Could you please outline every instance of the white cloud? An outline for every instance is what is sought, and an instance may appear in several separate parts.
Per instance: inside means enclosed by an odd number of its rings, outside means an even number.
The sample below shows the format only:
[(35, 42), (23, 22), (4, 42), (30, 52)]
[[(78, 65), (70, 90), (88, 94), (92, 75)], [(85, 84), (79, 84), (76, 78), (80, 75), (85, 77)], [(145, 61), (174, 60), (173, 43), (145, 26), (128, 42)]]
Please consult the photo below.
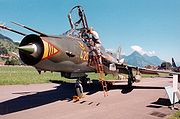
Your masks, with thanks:
[(142, 55), (146, 53), (145, 52), (140, 46), (136, 45), (130, 47), (134, 50), (132, 51), (137, 51), (138, 52)]
[(137, 51), (138, 52), (142, 55), (146, 54), (151, 56), (154, 55), (155, 55), (155, 51), (147, 51), (145, 50), (141, 47), (137, 45), (134, 45), (130, 47), (134, 50), (132, 51)]

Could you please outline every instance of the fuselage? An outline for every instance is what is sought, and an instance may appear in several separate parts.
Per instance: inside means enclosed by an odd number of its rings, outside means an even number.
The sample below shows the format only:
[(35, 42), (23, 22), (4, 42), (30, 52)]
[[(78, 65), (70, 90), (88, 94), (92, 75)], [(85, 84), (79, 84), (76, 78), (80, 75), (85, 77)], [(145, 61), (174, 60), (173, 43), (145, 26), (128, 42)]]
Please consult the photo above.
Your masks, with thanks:
[[(30, 54), (21, 50), (19, 52), (21, 58), (24, 63), (30, 65), (34, 66), (36, 69), (45, 71), (66, 72), (95, 72), (97, 67), (93, 66), (88, 66), (89, 53), (91, 49), (89, 48), (82, 38), (79, 38), (75, 36), (64, 34), (66, 35), (54, 36), (41, 36), (35, 35), (31, 34), (33, 35), (28, 35), (24, 38), (20, 44), (20, 48), (21, 47), (28, 45), (35, 44), (37, 49), (33, 51), (36, 53), (30, 53)], [(105, 52), (104, 48), (102, 46), (101, 51), (102, 52), (104, 57), (108, 58), (109, 60), (113, 60), (114, 58)], [(109, 71), (108, 66), (104, 66), (105, 69), (108, 74)], [(35, 54), (37, 55), (32, 55)]]
[[(83, 39), (73, 37), (71, 36), (63, 36), (63, 35), (56, 38), (46, 37), (42, 37), (42, 40), (46, 41), (48, 44), (52, 44), (47, 46), (49, 50), (50, 48), (48, 47), (55, 47), (57, 48), (58, 52), (55, 54), (51, 54), (51, 56), (47, 56), (47, 58), (42, 59), (40, 62), (35, 65), (34, 66), (38, 69), (48, 70), (52, 71), (63, 72), (90, 72), (95, 70), (96, 69), (87, 66), (89, 53), (90, 49), (87, 46), (82, 40)], [(46, 49), (45, 53), (46, 52), (50, 52), (50, 51)]]

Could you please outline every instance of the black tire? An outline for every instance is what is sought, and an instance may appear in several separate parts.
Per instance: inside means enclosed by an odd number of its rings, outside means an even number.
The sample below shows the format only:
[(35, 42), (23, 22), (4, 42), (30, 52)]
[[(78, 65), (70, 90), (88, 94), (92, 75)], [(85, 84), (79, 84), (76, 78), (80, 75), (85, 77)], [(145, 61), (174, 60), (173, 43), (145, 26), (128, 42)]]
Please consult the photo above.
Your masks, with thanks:
[(83, 88), (81, 84), (77, 84), (79, 85), (75, 86), (75, 92), (77, 96), (81, 98), (83, 95)]

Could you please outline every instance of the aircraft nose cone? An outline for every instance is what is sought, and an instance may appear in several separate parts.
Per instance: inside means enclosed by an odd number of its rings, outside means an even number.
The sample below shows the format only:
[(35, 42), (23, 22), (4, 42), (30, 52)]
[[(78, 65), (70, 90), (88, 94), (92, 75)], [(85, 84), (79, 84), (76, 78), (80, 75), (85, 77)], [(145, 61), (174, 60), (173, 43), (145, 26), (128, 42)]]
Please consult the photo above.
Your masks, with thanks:
[(37, 48), (36, 44), (31, 44), (27, 45), (18, 47), (19, 50), (26, 53), (31, 54), (31, 55), (36, 54), (37, 50)]

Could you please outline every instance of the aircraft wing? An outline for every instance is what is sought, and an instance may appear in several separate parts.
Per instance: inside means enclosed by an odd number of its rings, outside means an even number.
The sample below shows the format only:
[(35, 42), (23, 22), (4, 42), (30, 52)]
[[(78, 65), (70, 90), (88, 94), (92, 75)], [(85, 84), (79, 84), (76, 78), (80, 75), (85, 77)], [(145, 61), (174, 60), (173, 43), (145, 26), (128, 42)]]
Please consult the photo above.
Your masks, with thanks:
[(141, 70), (140, 68), (141, 72), (146, 71), (152, 72), (161, 73), (174, 74), (180, 75), (180, 72), (174, 72), (170, 70), (155, 70), (151, 69), (141, 68)]
[[(170, 70), (160, 70), (154, 69), (150, 69), (139, 67), (134, 66), (130, 65), (126, 65), (125, 63), (126, 67), (129, 67), (133, 69), (138, 71), (143, 74), (155, 74), (162, 73), (171, 74), (175, 74), (180, 75), (180, 72), (174, 72)], [(123, 63), (123, 65), (124, 65), (124, 64)]]
[(105, 61), (106, 66), (110, 65), (111, 64), (115, 64), (117, 70), (118, 68), (119, 70), (119, 72), (122, 73), (128, 73), (128, 70), (132, 70), (140, 72), (142, 74), (155, 74), (162, 73), (171, 74), (175, 74), (180, 75), (180, 72), (176, 72), (169, 70), (163, 70), (149, 69), (135, 66), (126, 64), (125, 63), (121, 63), (121, 61), (119, 64), (115, 58), (107, 56), (108, 55), (103, 54), (102, 56)]

